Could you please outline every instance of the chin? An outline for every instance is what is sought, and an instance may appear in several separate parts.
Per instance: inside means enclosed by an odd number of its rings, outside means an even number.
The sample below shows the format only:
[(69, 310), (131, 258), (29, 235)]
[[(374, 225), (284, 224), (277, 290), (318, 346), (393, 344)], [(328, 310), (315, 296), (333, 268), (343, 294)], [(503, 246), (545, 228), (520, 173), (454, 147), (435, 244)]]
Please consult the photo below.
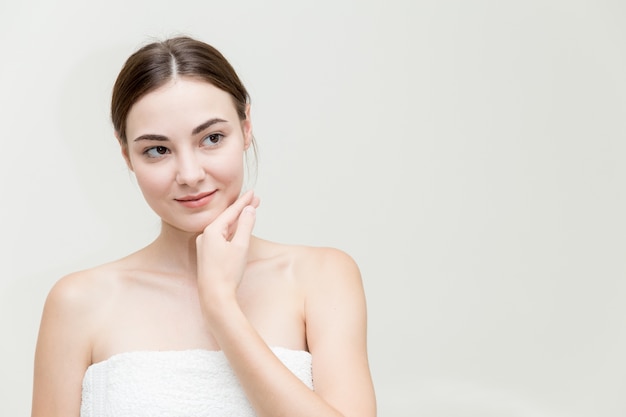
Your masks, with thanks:
[(194, 219), (167, 218), (161, 217), (162, 226), (170, 230), (185, 233), (195, 234), (199, 234), (203, 233), (205, 228), (214, 220), (213, 216), (209, 219), (196, 218)]
[(170, 213), (165, 217), (161, 217), (163, 222), (169, 225), (173, 228), (181, 231), (187, 233), (199, 234), (204, 232), (205, 228), (213, 222), (233, 202), (228, 202), (224, 204), (215, 205), (204, 210), (194, 213), (181, 214), (179, 213)]
[(192, 221), (180, 223), (174, 227), (185, 232), (190, 233), (199, 234), (204, 232), (205, 228), (211, 224), (215, 220), (216, 216), (210, 215), (212, 216), (204, 216), (204, 218), (197, 218)]

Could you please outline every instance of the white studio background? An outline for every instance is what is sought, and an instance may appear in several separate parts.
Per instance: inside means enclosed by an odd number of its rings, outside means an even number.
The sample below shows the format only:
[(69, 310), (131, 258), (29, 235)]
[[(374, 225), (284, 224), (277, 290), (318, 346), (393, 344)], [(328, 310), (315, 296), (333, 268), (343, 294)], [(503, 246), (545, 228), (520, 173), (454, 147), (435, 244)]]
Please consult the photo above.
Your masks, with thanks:
[(558, 0), (502, 1), (475, 0), (299, 1), (151, 1), (1, 0), (0, 116), (2, 137), (0, 251), (0, 416), (21, 416), (30, 414), (33, 354), (42, 306), (49, 288), (64, 274), (121, 257), (149, 242), (158, 231), (157, 219), (148, 209), (120, 157), (107, 114), (113, 80), (126, 57), (146, 41), (184, 32), (217, 46), (235, 66), (252, 95), (255, 132), (260, 148), (257, 190), (262, 200), (255, 234), (280, 242), (340, 247), (360, 264), (368, 298), (370, 357), (381, 417), (501, 417), (626, 416), (626, 220), (625, 154), (626, 112), (626, 3), (615, 0)]

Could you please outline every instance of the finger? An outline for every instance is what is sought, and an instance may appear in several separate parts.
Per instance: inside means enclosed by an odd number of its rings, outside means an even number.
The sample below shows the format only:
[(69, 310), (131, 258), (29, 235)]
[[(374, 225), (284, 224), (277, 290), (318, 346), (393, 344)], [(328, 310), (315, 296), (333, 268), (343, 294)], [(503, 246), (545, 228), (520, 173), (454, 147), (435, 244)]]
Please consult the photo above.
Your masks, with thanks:
[(201, 262), (202, 257), (199, 255), (203, 253), (203, 240), (204, 234), (201, 234), (196, 237), (196, 253), (198, 256), (198, 262)]
[(252, 232), (255, 223), (256, 215), (256, 209), (253, 205), (248, 205), (243, 209), (241, 214), (238, 220), (236, 230), (231, 240), (231, 243), (241, 246), (246, 247), (248, 246)]
[(250, 204), (254, 198), (254, 192), (251, 190), (243, 194), (220, 214), (212, 223), (207, 226), (207, 229), (216, 227), (220, 230), (228, 229), (232, 224), (236, 222), (244, 207)]
[(252, 208), (257, 209), (260, 203), (260, 199), (255, 195), (249, 205), (244, 208), (237, 219), (229, 224), (224, 226), (223, 235), (226, 240), (231, 241), (238, 227), (239, 220), (244, 210), (248, 208)]

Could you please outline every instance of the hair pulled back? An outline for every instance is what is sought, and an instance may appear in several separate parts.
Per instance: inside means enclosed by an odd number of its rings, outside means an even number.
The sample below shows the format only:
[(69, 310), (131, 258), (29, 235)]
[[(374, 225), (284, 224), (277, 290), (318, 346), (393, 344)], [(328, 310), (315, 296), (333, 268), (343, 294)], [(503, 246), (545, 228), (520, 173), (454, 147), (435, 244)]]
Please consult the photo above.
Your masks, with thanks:
[(133, 105), (141, 98), (179, 76), (192, 77), (210, 83), (231, 95), (240, 120), (244, 120), (246, 116), (246, 106), (249, 102), (249, 95), (232, 66), (218, 50), (205, 43), (186, 36), (180, 36), (157, 42), (151, 43), (139, 49), (128, 58), (118, 76), (113, 89), (111, 105), (111, 117), (114, 128), (123, 147), (127, 147), (126, 126), (126, 120)]

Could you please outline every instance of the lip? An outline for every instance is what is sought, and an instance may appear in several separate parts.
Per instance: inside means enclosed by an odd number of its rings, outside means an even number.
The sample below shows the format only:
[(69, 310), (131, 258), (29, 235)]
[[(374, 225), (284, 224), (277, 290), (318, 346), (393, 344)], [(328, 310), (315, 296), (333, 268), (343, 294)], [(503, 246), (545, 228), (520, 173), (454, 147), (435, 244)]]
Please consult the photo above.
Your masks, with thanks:
[(214, 191), (202, 193), (194, 195), (190, 195), (174, 199), (179, 203), (185, 207), (190, 208), (196, 208), (204, 206), (210, 202), (213, 196), (217, 190), (212, 190)]

